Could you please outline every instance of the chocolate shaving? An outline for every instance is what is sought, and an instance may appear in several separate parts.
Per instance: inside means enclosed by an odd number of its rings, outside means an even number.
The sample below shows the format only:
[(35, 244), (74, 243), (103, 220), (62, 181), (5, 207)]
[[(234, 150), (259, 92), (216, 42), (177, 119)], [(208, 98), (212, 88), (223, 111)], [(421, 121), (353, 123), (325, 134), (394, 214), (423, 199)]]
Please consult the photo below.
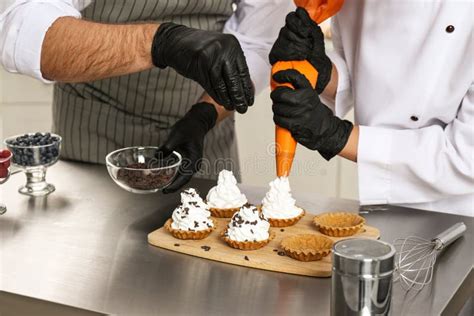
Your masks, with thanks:
[(280, 229), (281, 233), (282, 232), (286, 231), (284, 229)]
[(179, 247), (180, 245), (181, 244), (175, 243), (174, 246)]
[(278, 249), (273, 249), (274, 252), (278, 252)]
[(243, 258), (247, 261), (249, 261), (249, 260), (248, 256), (246, 256)]
[(196, 221), (194, 221), (194, 228), (198, 228), (199, 227), (199, 223)]
[(207, 252), (208, 251), (212, 248), (209, 246), (201, 246), (201, 250), (202, 249)]

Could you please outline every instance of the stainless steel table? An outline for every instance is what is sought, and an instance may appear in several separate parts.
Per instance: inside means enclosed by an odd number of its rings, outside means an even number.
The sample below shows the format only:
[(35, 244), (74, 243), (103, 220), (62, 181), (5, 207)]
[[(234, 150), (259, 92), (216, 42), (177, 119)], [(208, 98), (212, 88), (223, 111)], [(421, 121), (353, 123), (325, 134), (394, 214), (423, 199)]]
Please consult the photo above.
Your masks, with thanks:
[[(15, 175), (7, 184), (0, 186), (1, 198), (9, 207), (8, 212), (0, 217), (0, 290), (100, 312), (124, 315), (323, 315), (329, 314), (330, 280), (281, 274), (223, 264), (162, 250), (147, 244), (146, 235), (162, 225), (179, 201), (179, 195), (136, 195), (125, 192), (114, 184), (107, 174), (106, 167), (66, 162), (61, 162), (49, 170), (48, 179), (57, 186), (57, 191), (46, 198), (34, 199), (19, 195), (16, 188), (25, 180), (23, 175)], [(387, 210), (374, 210), (365, 215), (369, 224), (381, 229), (383, 240), (390, 241), (397, 237), (414, 233), (429, 238), (457, 221), (464, 221), (468, 228), (466, 235), (448, 249), (440, 258), (433, 285), (417, 294), (406, 294), (395, 284), (393, 303), (393, 315), (434, 315), (442, 313), (453, 314), (472, 293), (472, 288), (467, 287), (473, 264), (473, 219), (469, 218), (388, 206)], [(301, 195), (296, 194), (299, 204), (313, 212), (336, 210), (359, 211), (358, 202)], [(267, 188), (243, 187), (251, 202), (259, 202)], [(207, 181), (195, 181), (191, 184), (205, 193), (213, 184)]]

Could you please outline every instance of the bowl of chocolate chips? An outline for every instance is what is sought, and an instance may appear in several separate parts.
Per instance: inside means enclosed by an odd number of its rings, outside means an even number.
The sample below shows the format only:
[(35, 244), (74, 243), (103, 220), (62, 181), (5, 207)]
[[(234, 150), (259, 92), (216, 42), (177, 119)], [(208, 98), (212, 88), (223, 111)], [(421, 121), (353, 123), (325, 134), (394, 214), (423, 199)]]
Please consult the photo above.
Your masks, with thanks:
[(116, 184), (127, 191), (134, 193), (143, 194), (155, 193), (167, 187), (173, 180), (177, 173), (182, 161), (181, 155), (177, 152), (173, 152), (166, 156), (162, 154), (158, 147), (146, 146), (142, 147), (130, 147), (117, 150), (108, 154), (106, 158), (106, 163), (109, 174)]

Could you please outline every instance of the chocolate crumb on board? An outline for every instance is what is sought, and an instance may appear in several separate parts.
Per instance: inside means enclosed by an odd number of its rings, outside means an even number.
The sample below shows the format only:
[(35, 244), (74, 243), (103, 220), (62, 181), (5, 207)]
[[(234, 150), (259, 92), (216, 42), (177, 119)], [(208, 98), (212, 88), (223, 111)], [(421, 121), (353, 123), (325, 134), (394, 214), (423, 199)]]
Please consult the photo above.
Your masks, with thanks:
[(278, 249), (273, 249), (274, 252), (278, 252)]
[(248, 256), (246, 256), (243, 258), (247, 261), (249, 261), (249, 260)]
[(175, 243), (174, 245), (175, 247), (179, 247), (181, 245), (179, 243)]
[(209, 246), (201, 246), (201, 250), (202, 249), (207, 252), (208, 251), (212, 248)]
[(284, 229), (280, 229), (281, 233), (282, 232), (286, 231)]
[(283, 251), (278, 251), (277, 255), (278, 254), (280, 256), (286, 256), (286, 253)]

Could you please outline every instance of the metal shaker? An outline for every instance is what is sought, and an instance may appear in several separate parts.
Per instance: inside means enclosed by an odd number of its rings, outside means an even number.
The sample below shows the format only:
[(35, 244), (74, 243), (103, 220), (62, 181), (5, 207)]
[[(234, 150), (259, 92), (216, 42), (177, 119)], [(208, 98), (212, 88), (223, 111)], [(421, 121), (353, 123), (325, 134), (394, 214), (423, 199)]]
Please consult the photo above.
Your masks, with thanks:
[(360, 315), (388, 315), (390, 309), (392, 289), (392, 279), (395, 266), (394, 264), (395, 248), (390, 244), (377, 240), (356, 238), (358, 239), (348, 239), (339, 241), (334, 244), (332, 258), (333, 265), (332, 270), (331, 311), (331, 316)]

